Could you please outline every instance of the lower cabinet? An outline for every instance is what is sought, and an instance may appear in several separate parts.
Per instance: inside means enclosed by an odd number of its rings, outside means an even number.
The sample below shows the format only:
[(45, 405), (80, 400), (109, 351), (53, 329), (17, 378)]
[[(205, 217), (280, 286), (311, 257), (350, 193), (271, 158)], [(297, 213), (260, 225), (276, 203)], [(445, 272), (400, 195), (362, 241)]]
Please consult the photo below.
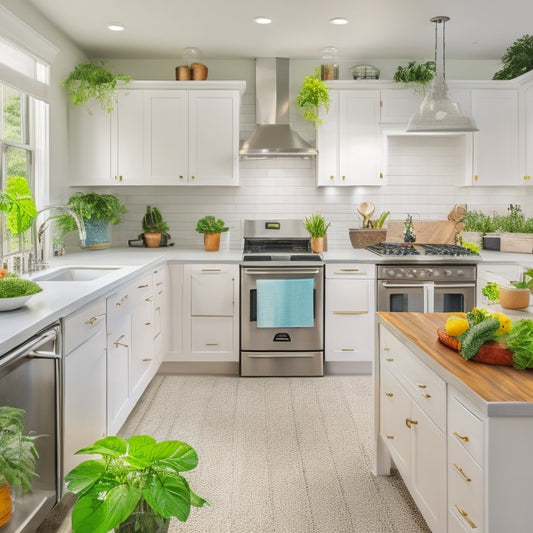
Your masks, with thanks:
[(325, 303), (325, 357), (326, 365), (330, 367), (337, 366), (336, 370), (341, 371), (343, 364), (347, 371), (371, 373), (372, 363), (374, 352), (374, 335), (369, 333), (374, 331), (375, 325), (374, 315), (375, 303), (375, 264), (354, 264), (326, 264)]
[(412, 496), (429, 526), (434, 533), (447, 531), (446, 489), (446, 384), (434, 372), (423, 364), (384, 328), (380, 325), (380, 358), (379, 407), (380, 411), (379, 436), (399, 471)]
[(89, 457), (74, 455), (76, 451), (89, 445), (106, 435), (106, 302), (102, 300), (90, 304), (66, 317), (63, 322), (64, 365), (63, 394), (63, 475), (66, 475), (72, 468)]

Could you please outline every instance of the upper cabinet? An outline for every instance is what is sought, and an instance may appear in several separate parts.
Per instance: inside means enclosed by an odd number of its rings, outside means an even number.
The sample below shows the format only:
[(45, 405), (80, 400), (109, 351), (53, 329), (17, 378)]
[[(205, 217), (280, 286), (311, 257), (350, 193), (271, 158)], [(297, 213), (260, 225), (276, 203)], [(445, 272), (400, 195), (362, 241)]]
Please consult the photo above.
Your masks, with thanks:
[(382, 171), (380, 113), (380, 90), (330, 90), (331, 103), (328, 114), (323, 117), (323, 123), (318, 130), (317, 141), (318, 154), (317, 159), (317, 185), (353, 186), (358, 185), (381, 185)]
[(240, 98), (245, 86), (244, 82), (204, 82), (131, 82), (127, 88), (117, 91), (117, 102), (113, 114), (92, 114), (69, 107), (69, 126), (72, 185), (238, 185), (239, 122)]

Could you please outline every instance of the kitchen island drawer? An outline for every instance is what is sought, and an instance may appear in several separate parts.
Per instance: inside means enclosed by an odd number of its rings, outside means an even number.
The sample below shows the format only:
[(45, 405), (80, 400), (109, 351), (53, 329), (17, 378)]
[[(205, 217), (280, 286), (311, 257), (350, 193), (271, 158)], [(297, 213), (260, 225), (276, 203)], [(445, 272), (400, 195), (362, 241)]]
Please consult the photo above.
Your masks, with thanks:
[(326, 278), (357, 279), (375, 279), (376, 275), (376, 268), (374, 264), (368, 263), (335, 263), (326, 265)]
[(103, 328), (105, 328), (106, 320), (106, 300), (101, 300), (89, 304), (69, 315), (64, 320), (63, 337), (64, 341), (63, 352), (67, 354), (74, 350), (78, 346), (79, 346), (92, 336), (97, 334)]

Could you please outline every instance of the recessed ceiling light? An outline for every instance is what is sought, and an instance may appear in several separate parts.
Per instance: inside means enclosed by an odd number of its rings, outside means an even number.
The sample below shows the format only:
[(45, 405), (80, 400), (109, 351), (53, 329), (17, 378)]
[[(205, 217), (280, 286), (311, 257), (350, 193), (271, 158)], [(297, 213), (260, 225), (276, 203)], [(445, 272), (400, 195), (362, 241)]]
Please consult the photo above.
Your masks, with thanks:
[(348, 23), (348, 19), (343, 17), (336, 17), (329, 20), (330, 24), (343, 25)]
[(119, 24), (111, 24), (107, 26), (107, 30), (108, 29), (112, 31), (119, 32), (125, 30), (125, 27)]
[(257, 24), (269, 24), (273, 21), (270, 18), (262, 16), (258, 16), (253, 19)]

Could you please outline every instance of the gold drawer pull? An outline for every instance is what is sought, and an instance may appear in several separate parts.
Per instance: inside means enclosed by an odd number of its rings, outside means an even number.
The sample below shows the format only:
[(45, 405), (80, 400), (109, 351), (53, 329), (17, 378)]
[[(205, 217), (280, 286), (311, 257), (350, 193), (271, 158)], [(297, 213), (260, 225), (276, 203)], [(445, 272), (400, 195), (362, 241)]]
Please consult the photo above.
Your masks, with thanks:
[(425, 393), (421, 396), (423, 396), (423, 398), (427, 399), (431, 398), (431, 395), (426, 393)]
[(390, 351), (390, 348), (388, 347), (383, 347), (383, 351)]
[(116, 307), (120, 307), (128, 298), (128, 295), (126, 295), (123, 297), (116, 303), (115, 304)]
[(206, 343), (206, 346), (217, 346), (220, 344), (216, 343)]
[(386, 358), (386, 361), (389, 362), (393, 362), (394, 360), (394, 358)]
[(151, 296), (149, 297), (148, 297), (144, 300), (147, 302), (151, 302), (153, 299), (153, 297)]
[(414, 425), (417, 425), (418, 423), (418, 421), (410, 419), (411, 418), (406, 418), (405, 423), (408, 428), (411, 428), (413, 424)]
[(393, 440), (395, 438), (394, 435), (386, 435), (386, 438), (390, 440)]
[(353, 352), (356, 350), (353, 348), (341, 348), (341, 351), (344, 352)]
[(424, 389), (428, 387), (424, 384), (418, 384), (418, 387), (422, 389)]
[(453, 463), (453, 465), (460, 474), (462, 475), (466, 482), (470, 482), (472, 481), (465, 473), (462, 468), (455, 463)]
[(469, 438), (468, 436), (464, 436), (457, 433), (458, 432), (453, 432), (453, 435), (457, 438), (463, 442), (469, 442)]
[(128, 345), (120, 342), (123, 338), (125, 335), (123, 334), (115, 341), (113, 343), (117, 349), (120, 346), (127, 348), (128, 348)]
[(158, 282), (157, 281), (156, 286), (160, 286), (164, 283), (162, 282)]
[(93, 316), (84, 323), (87, 325), (93, 325), (100, 320), (106, 315), (104, 313), (103, 315)]
[(151, 324), (151, 322), (145, 322), (146, 327), (147, 326), (150, 326)]
[(467, 512), (462, 508), (458, 505), (456, 504), (455, 506), (458, 511), (465, 520), (470, 526), (472, 529), (476, 529), (477, 525), (470, 519)]
[(144, 358), (143, 357), (142, 362), (147, 362), (152, 361), (152, 358)]
[(393, 397), (394, 395), (394, 394), (390, 392), (386, 392), (385, 395), (389, 397)]
[(146, 288), (150, 286), (147, 284), (143, 284), (145, 285), (140, 285), (136, 288)]
[[(353, 273), (358, 273), (361, 271), (357, 268), (342, 268), (337, 271), (333, 272), (336, 274)], [(365, 271), (364, 273), (366, 273)]]
[(207, 273), (222, 272), (222, 270), (220, 269), (201, 269), (201, 272), (204, 273), (204, 272)]

